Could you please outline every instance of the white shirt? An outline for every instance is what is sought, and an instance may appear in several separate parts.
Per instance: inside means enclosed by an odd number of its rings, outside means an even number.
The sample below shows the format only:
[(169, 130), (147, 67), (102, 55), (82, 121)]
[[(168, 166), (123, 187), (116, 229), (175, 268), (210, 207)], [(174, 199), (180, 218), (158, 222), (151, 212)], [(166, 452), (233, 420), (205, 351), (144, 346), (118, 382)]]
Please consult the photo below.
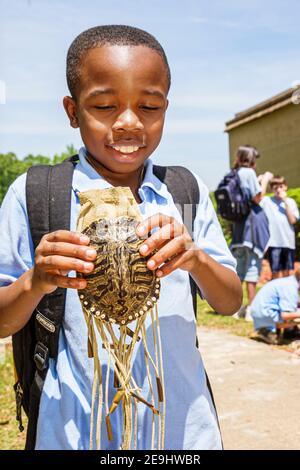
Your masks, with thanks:
[[(269, 222), (270, 238), (268, 246), (273, 247), (295, 249), (295, 230), (293, 225), (289, 223), (285, 207), (285, 202), (274, 197), (265, 196), (262, 200), (260, 204), (264, 210), (268, 218)], [(295, 200), (291, 198), (287, 198), (287, 203), (296, 219), (299, 219), (299, 211)]]

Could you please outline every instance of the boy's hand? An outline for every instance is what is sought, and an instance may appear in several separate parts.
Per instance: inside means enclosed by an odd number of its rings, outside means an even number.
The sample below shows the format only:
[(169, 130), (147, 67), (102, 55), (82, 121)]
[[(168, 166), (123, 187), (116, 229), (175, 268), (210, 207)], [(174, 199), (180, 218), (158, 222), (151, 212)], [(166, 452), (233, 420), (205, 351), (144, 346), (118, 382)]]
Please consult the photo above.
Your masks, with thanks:
[(89, 273), (94, 269), (94, 265), (92, 261), (96, 259), (96, 250), (87, 246), (90, 241), (88, 237), (79, 233), (63, 230), (59, 230), (43, 236), (35, 251), (35, 262), (33, 270), (32, 283), (32, 288), (46, 294), (53, 292), (58, 287), (80, 289), (86, 288), (86, 279), (67, 277), (68, 273), (73, 270), (84, 273)]
[(175, 218), (158, 213), (145, 220), (138, 226), (136, 231), (139, 236), (143, 237), (149, 233), (154, 227), (161, 227), (150, 236), (145, 241), (140, 247), (140, 253), (146, 256), (156, 251), (147, 262), (147, 266), (151, 271), (159, 268), (156, 273), (157, 277), (162, 277), (172, 272), (178, 268), (191, 272), (199, 261), (198, 255), (200, 250), (193, 242), (186, 227), (182, 224), (178, 222)]
[(266, 173), (265, 171), (265, 175), (268, 180), (271, 180), (274, 176), (275, 175), (271, 172), (267, 171)]
[(259, 183), (261, 184), (262, 183), (263, 177), (265, 175), (261, 174), (260, 175), (259, 174), (257, 178)]
[(269, 182), (273, 177), (274, 176), (273, 173), (272, 173), (268, 171), (263, 174), (259, 176), (261, 176), (261, 180), (260, 182), (264, 181), (262, 180)]
[(281, 188), (279, 188), (278, 191), (278, 197), (284, 201), (285, 201), (287, 197), (287, 193), (285, 189)]

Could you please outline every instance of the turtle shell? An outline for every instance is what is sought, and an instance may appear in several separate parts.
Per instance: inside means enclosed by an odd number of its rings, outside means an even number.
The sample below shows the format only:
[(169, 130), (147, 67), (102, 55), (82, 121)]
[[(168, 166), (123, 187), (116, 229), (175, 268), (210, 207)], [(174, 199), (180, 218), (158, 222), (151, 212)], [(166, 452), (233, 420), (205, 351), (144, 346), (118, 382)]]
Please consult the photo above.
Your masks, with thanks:
[(150, 256), (142, 256), (139, 252), (139, 247), (144, 241), (136, 235), (136, 228), (139, 222), (134, 218), (127, 216), (121, 216), (111, 219), (101, 219), (93, 222), (82, 231), (90, 238), (90, 244), (98, 251), (94, 270), (88, 274), (77, 273), (79, 277), (84, 277), (87, 281), (87, 287), (78, 293), (83, 307), (87, 312), (104, 321), (125, 325), (142, 316), (155, 305), (160, 293), (160, 283), (153, 271), (149, 270), (146, 263)]

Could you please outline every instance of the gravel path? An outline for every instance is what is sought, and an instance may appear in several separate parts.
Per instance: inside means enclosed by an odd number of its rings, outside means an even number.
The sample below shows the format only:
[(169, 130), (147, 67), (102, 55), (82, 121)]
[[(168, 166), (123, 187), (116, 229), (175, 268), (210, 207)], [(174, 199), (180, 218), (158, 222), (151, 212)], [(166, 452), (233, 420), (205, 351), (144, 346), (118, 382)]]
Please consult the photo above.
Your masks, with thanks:
[(300, 450), (300, 357), (296, 355), (249, 339), (236, 336), (222, 330), (199, 328), (198, 332), (200, 349), (212, 386), (218, 411), (225, 449), (295, 449)]

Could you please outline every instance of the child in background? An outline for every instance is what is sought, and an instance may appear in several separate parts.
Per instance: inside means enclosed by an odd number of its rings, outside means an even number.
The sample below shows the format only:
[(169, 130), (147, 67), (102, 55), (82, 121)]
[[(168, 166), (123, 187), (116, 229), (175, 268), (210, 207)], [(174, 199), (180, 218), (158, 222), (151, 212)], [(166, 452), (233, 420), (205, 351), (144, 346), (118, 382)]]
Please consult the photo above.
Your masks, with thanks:
[[(258, 228), (254, 225), (256, 221), (262, 214), (256, 214), (256, 212), (262, 212), (259, 207), (259, 204), (266, 192), (268, 183), (273, 176), (269, 171), (260, 176), (260, 182), (255, 171), (256, 165), (256, 161), (260, 156), (258, 150), (254, 147), (249, 145), (245, 145), (238, 148), (233, 168), (238, 170), (241, 188), (244, 190), (254, 209), (248, 216), (246, 220), (242, 222), (233, 223), (231, 250), (237, 261), (237, 273), (241, 281), (246, 283), (248, 300), (248, 305), (246, 309), (244, 306), (233, 316), (237, 319), (245, 317), (247, 320), (251, 320), (250, 306), (256, 292), (256, 285), (259, 279), (264, 251), (264, 246), (255, 246), (255, 242), (253, 239), (251, 245), (245, 237), (245, 227), (247, 223), (251, 225), (250, 234)], [(261, 226), (260, 219), (257, 226)]]
[[(278, 344), (279, 340), (276, 331), (277, 323), (290, 321), (300, 318), (300, 310), (297, 310), (298, 302), (298, 298), (300, 287), (300, 269), (298, 269), (294, 275), (279, 279), (273, 280), (264, 285), (260, 290), (253, 301), (251, 307), (251, 313), (254, 323), (256, 334), (255, 339), (271, 344)], [(299, 331), (297, 327), (288, 330), (283, 334), (291, 339), (300, 337)]]
[(294, 199), (287, 197), (287, 191), (288, 187), (285, 179), (281, 176), (275, 176), (270, 182), (270, 187), (274, 194), (272, 197), (267, 196), (263, 198), (260, 205), (264, 210), (268, 218), (269, 222), (270, 237), (268, 253), (268, 257), (270, 264), (273, 279), (291, 275), (294, 269), (295, 253), (295, 231), (294, 226), (299, 218), (299, 211), (296, 203)]

